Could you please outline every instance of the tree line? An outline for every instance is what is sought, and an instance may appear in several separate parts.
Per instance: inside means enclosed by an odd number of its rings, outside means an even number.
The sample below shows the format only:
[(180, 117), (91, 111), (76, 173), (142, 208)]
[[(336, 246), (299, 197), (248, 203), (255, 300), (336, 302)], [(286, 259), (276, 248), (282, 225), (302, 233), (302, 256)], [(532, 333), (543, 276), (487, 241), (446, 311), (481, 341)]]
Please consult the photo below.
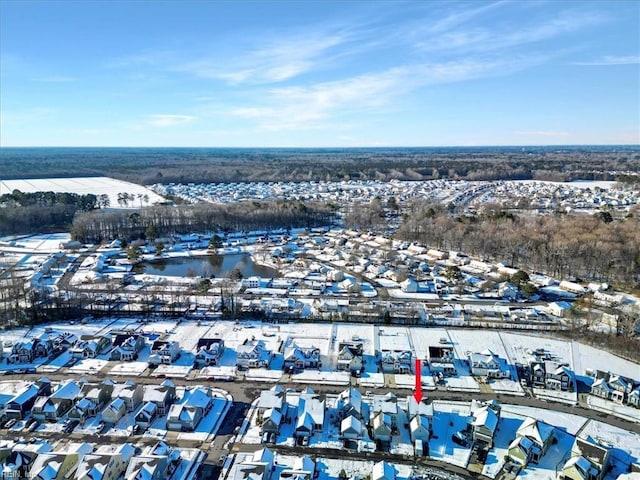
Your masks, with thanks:
[(578, 179), (591, 180), (614, 180), (624, 172), (640, 172), (640, 150), (635, 146), (542, 147), (407, 148), (297, 149), (143, 148), (6, 148), (0, 149), (0, 170), (6, 178), (93, 176), (104, 175), (141, 184), (271, 181), (293, 181), (392, 180), (427, 180), (441, 178), (472, 180), (494, 180), (525, 179), (566, 181)]
[(239, 231), (266, 230), (282, 228), (313, 227), (332, 224), (336, 209), (324, 203), (305, 203), (298, 201), (277, 200), (261, 202), (254, 201), (229, 204), (203, 204), (170, 206), (162, 205), (144, 208), (134, 212), (117, 210), (113, 211), (103, 210), (80, 213), (74, 218), (71, 233), (73, 238), (82, 242), (99, 242), (104, 240), (117, 239), (128, 241), (144, 238), (154, 240), (146, 237), (161, 237), (181, 233), (203, 233), (221, 231)]
[(12, 193), (0, 195), (0, 235), (23, 234), (38, 232), (69, 230), (76, 213), (90, 211), (100, 207), (108, 205), (108, 196), (89, 194), (83, 195), (65, 192), (39, 192), (25, 193), (15, 189)]
[(489, 210), (479, 214), (453, 216), (441, 207), (425, 203), (416, 203), (405, 215), (402, 224), (397, 233), (398, 237), (410, 241), (416, 241), (435, 248), (461, 252), (533, 271), (543, 272), (561, 278), (572, 277), (607, 282), (627, 288), (637, 288), (640, 283), (640, 220), (632, 216), (622, 219), (612, 220), (601, 215), (573, 215), (559, 214), (544, 216), (519, 215), (501, 210)]

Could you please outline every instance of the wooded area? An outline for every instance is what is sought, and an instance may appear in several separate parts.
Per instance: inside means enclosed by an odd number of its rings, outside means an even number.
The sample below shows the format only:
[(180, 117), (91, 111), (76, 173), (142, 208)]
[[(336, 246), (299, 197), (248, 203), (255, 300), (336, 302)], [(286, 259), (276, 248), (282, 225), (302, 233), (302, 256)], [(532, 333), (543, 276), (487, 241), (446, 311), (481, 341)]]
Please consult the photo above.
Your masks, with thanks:
[(72, 193), (44, 192), (25, 193), (15, 190), (11, 193), (0, 196), (0, 236), (12, 234), (31, 234), (39, 232), (61, 231), (69, 230), (76, 212), (92, 210), (102, 205), (104, 198), (92, 194), (80, 195)]
[(206, 204), (147, 207), (134, 212), (119, 210), (103, 210), (81, 213), (75, 217), (71, 230), (72, 238), (84, 242), (99, 242), (103, 240), (117, 238), (128, 241), (150, 237), (150, 231), (155, 238), (179, 233), (200, 233), (224, 231), (243, 231), (303, 227), (312, 227), (331, 224), (335, 213), (334, 209), (322, 203), (304, 203), (297, 201), (285, 201), (279, 200), (264, 202), (242, 202), (231, 204)]
[(627, 172), (640, 172), (640, 151), (634, 146), (578, 146), (539, 147), (488, 147), (304, 149), (138, 148), (0, 148), (0, 171), (5, 179), (14, 178), (98, 176), (104, 175), (141, 184), (273, 181), (386, 180), (428, 180), (442, 178), (472, 180), (526, 179), (568, 181), (577, 179), (592, 180), (613, 180)]
[(397, 233), (397, 237), (411, 241), (416, 241), (434, 248), (457, 251), (533, 271), (544, 272), (559, 278), (575, 277), (580, 279), (602, 281), (629, 288), (637, 288), (640, 284), (640, 220), (633, 216), (612, 221), (600, 215), (571, 215), (559, 214), (544, 216), (520, 215), (503, 211), (492, 211), (472, 216), (452, 216), (437, 206), (418, 202), (405, 215), (403, 223)]

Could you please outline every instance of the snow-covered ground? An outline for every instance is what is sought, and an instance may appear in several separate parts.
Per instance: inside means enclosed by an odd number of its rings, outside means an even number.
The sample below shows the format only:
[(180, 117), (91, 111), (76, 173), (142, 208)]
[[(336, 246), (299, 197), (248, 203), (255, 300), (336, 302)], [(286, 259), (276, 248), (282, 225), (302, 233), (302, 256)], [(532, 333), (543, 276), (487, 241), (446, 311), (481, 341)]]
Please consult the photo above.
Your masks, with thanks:
[[(128, 182), (107, 177), (74, 177), (72, 178), (49, 178), (13, 180), (0, 180), (0, 189), (4, 192), (10, 192), (16, 189), (24, 193), (47, 191), (73, 193), (81, 195), (91, 194), (98, 195), (106, 194), (109, 198), (111, 208), (137, 208), (163, 202), (164, 198), (146, 187)], [(118, 193), (127, 193), (135, 196), (135, 200), (125, 205), (118, 204)], [(148, 202), (138, 196), (148, 195)]]
[(594, 370), (602, 370), (635, 379), (640, 381), (640, 367), (634, 363), (611, 354), (608, 352), (583, 344), (576, 342), (572, 342), (573, 353), (574, 369), (577, 375), (584, 375), (588, 369)]
[(582, 428), (586, 421), (584, 417), (542, 408), (523, 406), (508, 404), (502, 405), (503, 414), (509, 413), (519, 415), (523, 417), (529, 416), (537, 419), (564, 431), (572, 435), (574, 435)]
[(614, 470), (608, 475), (608, 478), (615, 479), (620, 473), (627, 472), (630, 464), (640, 462), (640, 434), (632, 432), (595, 420), (588, 420), (586, 424), (579, 434), (580, 438), (591, 438), (603, 445), (611, 448), (611, 459), (610, 463)]
[(454, 443), (450, 438), (457, 432), (464, 431), (467, 426), (470, 415), (470, 405), (467, 403), (434, 401), (433, 404), (434, 411), (432, 425), (433, 423), (433, 434), (429, 442), (429, 454), (432, 458), (463, 467), (466, 467), (470, 454), (470, 448), (461, 446)]

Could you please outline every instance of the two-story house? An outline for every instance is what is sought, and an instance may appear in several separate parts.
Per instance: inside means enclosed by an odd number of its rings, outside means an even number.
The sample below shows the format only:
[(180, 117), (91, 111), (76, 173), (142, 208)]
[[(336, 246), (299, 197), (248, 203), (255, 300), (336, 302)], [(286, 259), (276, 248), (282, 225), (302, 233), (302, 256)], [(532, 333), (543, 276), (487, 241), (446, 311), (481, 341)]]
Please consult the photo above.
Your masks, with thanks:
[(509, 446), (507, 455), (511, 461), (524, 467), (531, 463), (538, 464), (543, 456), (547, 451), (553, 441), (554, 427), (535, 419), (531, 417), (527, 417), (522, 423), (516, 432), (516, 437)]
[(322, 365), (320, 351), (317, 347), (302, 348), (294, 344), (291, 346), (286, 348), (284, 354), (284, 360), (283, 369), (287, 372), (297, 372), (302, 371), (308, 368), (320, 368)]
[(266, 349), (265, 342), (261, 340), (257, 340), (247, 340), (241, 345), (236, 348), (237, 360), (237, 366), (244, 369), (253, 368), (268, 367), (272, 357), (272, 352)]
[(205, 337), (200, 339), (199, 340), (196, 348), (195, 367), (198, 368), (205, 366), (217, 366), (225, 349), (224, 340), (216, 337), (210, 338)]

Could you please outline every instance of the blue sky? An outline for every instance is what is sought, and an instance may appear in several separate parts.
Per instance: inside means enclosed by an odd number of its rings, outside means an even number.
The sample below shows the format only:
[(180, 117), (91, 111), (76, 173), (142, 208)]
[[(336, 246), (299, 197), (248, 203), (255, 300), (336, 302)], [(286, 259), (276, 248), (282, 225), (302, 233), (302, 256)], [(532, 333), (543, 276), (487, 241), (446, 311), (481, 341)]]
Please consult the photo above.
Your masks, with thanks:
[(256, 1), (46, 1), (0, 0), (0, 146), (244, 146), (269, 147), (526, 145), (575, 144), (640, 144), (640, 2), (636, 1), (432, 1)]

